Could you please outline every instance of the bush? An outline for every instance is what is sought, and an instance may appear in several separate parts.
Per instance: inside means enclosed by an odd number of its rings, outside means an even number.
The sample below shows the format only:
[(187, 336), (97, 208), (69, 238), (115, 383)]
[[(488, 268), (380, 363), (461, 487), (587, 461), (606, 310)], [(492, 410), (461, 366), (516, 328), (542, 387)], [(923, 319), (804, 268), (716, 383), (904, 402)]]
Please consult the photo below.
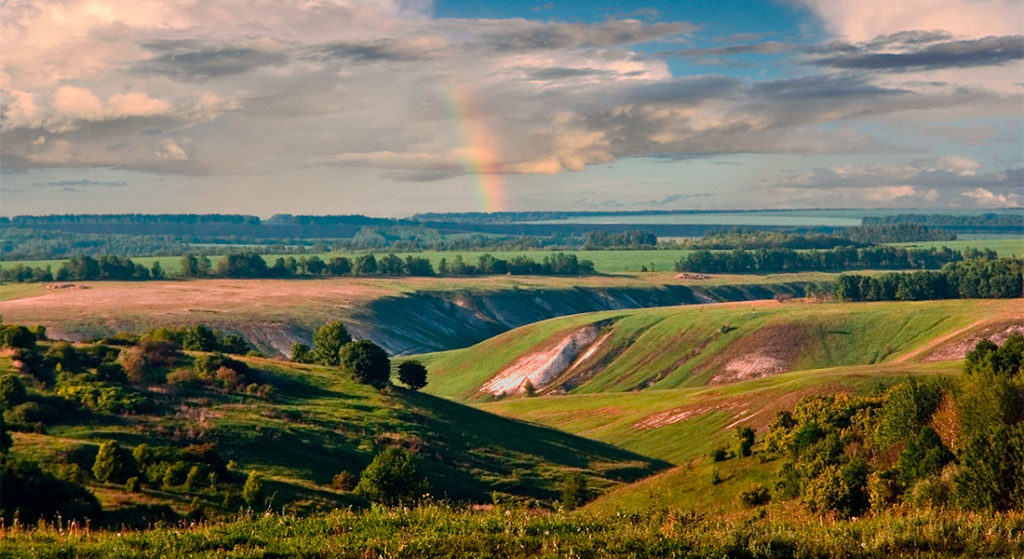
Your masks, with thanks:
[(359, 480), (355, 475), (348, 471), (342, 471), (333, 477), (331, 484), (333, 488), (343, 491), (352, 491), (356, 486)]
[(362, 473), (355, 491), (372, 501), (388, 505), (412, 504), (417, 502), (428, 488), (427, 483), (420, 470), (419, 459), (408, 450), (396, 448), (387, 448), (378, 454)]
[(728, 457), (728, 451), (724, 448), (719, 447), (713, 450), (710, 455), (712, 462), (720, 462), (726, 460)]
[(8, 374), (0, 377), (0, 402), (5, 410), (13, 407), (25, 402), (27, 395), (27, 391), (21, 379), (15, 375)]
[(750, 426), (737, 426), (736, 430), (737, 442), (737, 455), (744, 457), (749, 457), (752, 453), (752, 448), (755, 441), (755, 432)]
[(739, 498), (740, 503), (744, 506), (749, 507), (759, 506), (767, 504), (771, 502), (771, 495), (769, 489), (762, 485), (755, 485), (740, 493)]
[(129, 478), (125, 484), (125, 490), (130, 493), (138, 493), (141, 489), (141, 484), (139, 476), (134, 476)]
[(7, 523), (11, 521), (16, 511), (19, 519), (22, 523), (30, 523), (40, 518), (53, 519), (59, 515), (64, 519), (83, 518), (94, 515), (100, 511), (100, 505), (96, 498), (82, 486), (57, 478), (42, 471), (36, 463), (20, 460), (8, 460), (2, 467), (3, 490), (0, 494), (0, 508)]
[(408, 386), (413, 390), (417, 390), (421, 389), (427, 385), (427, 375), (428, 371), (424, 365), (418, 361), (407, 361), (402, 363), (398, 367), (398, 373), (399, 381)]
[(568, 510), (573, 510), (586, 503), (589, 498), (589, 493), (585, 477), (580, 471), (574, 471), (567, 474), (562, 482), (560, 503), (562, 507)]
[(247, 506), (254, 509), (263, 508), (265, 501), (264, 485), (261, 477), (254, 471), (250, 471), (243, 488), (242, 497)]

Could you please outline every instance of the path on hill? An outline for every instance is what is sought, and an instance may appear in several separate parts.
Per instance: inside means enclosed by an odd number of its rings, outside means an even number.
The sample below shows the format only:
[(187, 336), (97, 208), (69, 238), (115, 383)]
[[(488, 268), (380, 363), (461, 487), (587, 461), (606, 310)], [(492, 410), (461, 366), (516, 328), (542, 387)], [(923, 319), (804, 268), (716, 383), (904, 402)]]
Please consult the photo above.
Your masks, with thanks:
[(987, 319), (981, 319), (967, 326), (931, 340), (923, 345), (916, 348), (900, 356), (889, 362), (895, 364), (902, 364), (929, 351), (933, 350), (944, 344), (952, 339), (985, 323)]

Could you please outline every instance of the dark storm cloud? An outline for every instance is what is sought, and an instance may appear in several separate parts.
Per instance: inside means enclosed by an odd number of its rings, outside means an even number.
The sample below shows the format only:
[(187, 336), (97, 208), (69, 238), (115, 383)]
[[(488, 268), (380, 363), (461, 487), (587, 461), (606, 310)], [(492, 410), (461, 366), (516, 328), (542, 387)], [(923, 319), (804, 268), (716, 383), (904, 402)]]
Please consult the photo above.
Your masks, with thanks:
[(719, 47), (698, 48), (663, 51), (657, 54), (661, 56), (680, 57), (678, 56), (695, 58), (704, 57), (726, 56), (742, 54), (775, 54), (790, 48), (784, 43), (773, 41), (768, 42), (734, 45)]
[(678, 78), (671, 81), (663, 82), (631, 88), (628, 93), (627, 101), (631, 103), (665, 103), (686, 104), (693, 103), (712, 98), (723, 98), (731, 95), (739, 89), (742, 83), (739, 79), (725, 76), (710, 75), (691, 78)]
[(536, 25), (484, 33), (471, 45), (495, 52), (523, 52), (528, 51), (566, 49), (584, 47), (607, 47), (637, 43), (693, 31), (697, 27), (686, 23), (662, 23), (646, 24), (636, 20), (611, 20), (596, 24), (558, 24)]
[(215, 48), (189, 49), (177, 48), (155, 57), (136, 64), (134, 70), (139, 73), (163, 75), (179, 80), (207, 79), (240, 74), (264, 66), (282, 65), (288, 61), (284, 54), (242, 47), (217, 47)]
[(820, 100), (831, 101), (857, 97), (877, 98), (909, 94), (908, 91), (877, 86), (855, 76), (828, 76), (820, 75), (758, 83), (753, 86), (751, 96), (753, 100), (768, 98), (790, 101)]
[(527, 71), (528, 79), (534, 80), (551, 81), (556, 81), (575, 78), (597, 76), (604, 76), (613, 73), (607, 70), (592, 68), (547, 67), (536, 69), (532, 68)]
[(1000, 65), (1024, 59), (1024, 36), (989, 37), (973, 40), (951, 41), (930, 44), (918, 47), (916, 43), (901, 43), (913, 45), (911, 49), (896, 53), (871, 51), (877, 45), (887, 45), (891, 42), (869, 43), (863, 47), (845, 44), (834, 45), (830, 48), (835, 54), (814, 60), (814, 65), (846, 70), (868, 70), (898, 72)]

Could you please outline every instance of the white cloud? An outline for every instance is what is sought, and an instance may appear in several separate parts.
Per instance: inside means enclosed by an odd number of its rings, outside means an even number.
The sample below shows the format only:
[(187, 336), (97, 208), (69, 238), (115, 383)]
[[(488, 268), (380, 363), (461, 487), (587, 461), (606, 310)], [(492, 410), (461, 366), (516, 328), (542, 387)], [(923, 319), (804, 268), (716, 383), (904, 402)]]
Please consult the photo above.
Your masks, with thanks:
[(946, 31), (960, 37), (982, 37), (994, 35), (1019, 35), (1024, 27), (1024, 13), (1018, 0), (886, 0), (800, 0), (821, 17), (829, 29), (840, 36), (853, 41), (866, 41), (876, 37), (906, 31)]

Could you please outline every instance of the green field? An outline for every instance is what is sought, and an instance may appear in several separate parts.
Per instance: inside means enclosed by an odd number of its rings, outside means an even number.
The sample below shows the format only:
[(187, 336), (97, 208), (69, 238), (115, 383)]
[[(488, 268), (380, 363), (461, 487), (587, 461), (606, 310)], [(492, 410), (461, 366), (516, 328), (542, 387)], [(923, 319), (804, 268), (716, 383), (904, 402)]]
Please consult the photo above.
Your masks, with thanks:
[(713, 225), (725, 228), (749, 226), (809, 227), (836, 227), (859, 226), (862, 221), (861, 217), (838, 217), (827, 211), (805, 210), (801, 211), (717, 213), (691, 213), (652, 215), (639, 214), (633, 215), (582, 216), (548, 221), (527, 222), (534, 223), (625, 224), (635, 224), (639, 226), (646, 224), (674, 224)]
[(1024, 257), (1024, 237), (997, 237), (995, 238), (984, 238), (949, 241), (938, 241), (907, 243), (895, 243), (899, 246), (921, 248), (940, 248), (945, 246), (955, 250), (963, 250), (968, 248), (979, 249), (989, 249), (997, 251), (999, 257)]

